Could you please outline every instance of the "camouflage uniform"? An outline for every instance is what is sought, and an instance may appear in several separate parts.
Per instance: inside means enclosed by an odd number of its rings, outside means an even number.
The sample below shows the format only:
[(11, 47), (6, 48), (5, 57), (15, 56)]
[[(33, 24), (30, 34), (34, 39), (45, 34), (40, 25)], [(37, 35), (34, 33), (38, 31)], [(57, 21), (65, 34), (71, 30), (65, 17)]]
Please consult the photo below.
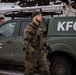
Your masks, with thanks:
[(24, 33), (24, 41), (25, 55), (26, 55), (25, 58), (25, 65), (26, 69), (25, 70), (25, 74), (23, 75), (33, 75), (33, 74), (35, 70), (35, 68), (38, 64), (39, 67), (40, 72), (41, 70), (41, 75), (50, 75), (49, 66), (50, 64), (46, 57), (47, 54), (46, 51), (41, 47), (45, 44), (47, 44), (46, 38), (44, 37), (43, 36), (44, 29), (42, 27), (38, 26), (33, 23), (30, 23), (26, 28), (25, 26)]

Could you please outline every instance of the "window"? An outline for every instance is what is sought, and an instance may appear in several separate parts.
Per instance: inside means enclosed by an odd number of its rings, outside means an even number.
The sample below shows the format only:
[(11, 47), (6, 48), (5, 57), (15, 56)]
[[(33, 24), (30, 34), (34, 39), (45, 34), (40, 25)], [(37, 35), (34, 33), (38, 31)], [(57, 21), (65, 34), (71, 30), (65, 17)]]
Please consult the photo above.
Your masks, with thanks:
[(19, 35), (23, 35), (24, 28), (28, 25), (30, 21), (25, 21), (21, 22), (20, 32)]
[(13, 23), (9, 23), (4, 25), (0, 27), (0, 35), (5, 36), (13, 36), (14, 29), (16, 24), (16, 22), (11, 22)]

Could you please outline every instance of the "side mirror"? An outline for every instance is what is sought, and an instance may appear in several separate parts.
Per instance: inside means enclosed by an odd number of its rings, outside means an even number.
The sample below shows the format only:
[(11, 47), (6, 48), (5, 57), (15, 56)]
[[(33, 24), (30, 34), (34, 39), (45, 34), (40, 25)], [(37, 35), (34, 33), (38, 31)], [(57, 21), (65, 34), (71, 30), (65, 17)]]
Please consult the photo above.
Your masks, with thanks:
[(0, 36), (2, 36), (4, 35), (0, 33)]

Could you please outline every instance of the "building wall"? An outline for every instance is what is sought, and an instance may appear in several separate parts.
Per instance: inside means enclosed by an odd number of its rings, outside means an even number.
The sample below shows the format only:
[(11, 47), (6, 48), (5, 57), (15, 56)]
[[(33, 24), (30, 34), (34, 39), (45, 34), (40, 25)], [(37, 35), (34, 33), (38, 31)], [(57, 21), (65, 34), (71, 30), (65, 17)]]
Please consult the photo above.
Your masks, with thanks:
[(16, 2), (18, 0), (1, 0), (1, 2)]
[(2, 2), (15, 2), (19, 1), (23, 2), (28, 1), (35, 1), (33, 0), (0, 0)]

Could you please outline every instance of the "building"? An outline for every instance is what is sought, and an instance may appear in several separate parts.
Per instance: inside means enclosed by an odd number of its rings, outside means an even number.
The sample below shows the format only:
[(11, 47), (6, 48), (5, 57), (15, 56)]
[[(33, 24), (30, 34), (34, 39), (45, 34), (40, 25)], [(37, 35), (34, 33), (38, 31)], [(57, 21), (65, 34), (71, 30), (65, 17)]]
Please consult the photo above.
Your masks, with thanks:
[(35, 1), (33, 0), (0, 0), (2, 2), (15, 2), (19, 1), (23, 2), (28, 1)]
[(16, 2), (18, 0), (1, 0), (1, 2)]

